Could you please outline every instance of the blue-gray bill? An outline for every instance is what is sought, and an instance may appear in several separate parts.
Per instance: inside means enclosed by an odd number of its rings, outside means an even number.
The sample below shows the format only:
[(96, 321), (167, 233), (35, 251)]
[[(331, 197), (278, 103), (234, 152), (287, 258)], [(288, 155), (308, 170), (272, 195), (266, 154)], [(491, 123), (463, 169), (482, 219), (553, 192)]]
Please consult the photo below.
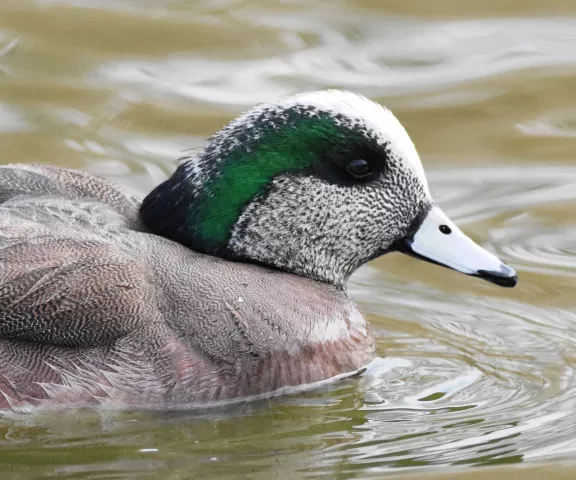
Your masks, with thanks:
[(410, 237), (404, 240), (400, 246), (402, 252), (420, 259), (456, 270), (465, 274), (481, 278), (504, 287), (514, 287), (517, 283), (517, 275), (514, 269), (504, 263), (494, 255), (478, 245), (463, 233), (446, 215), (439, 207), (433, 206), (424, 218), (417, 231)]

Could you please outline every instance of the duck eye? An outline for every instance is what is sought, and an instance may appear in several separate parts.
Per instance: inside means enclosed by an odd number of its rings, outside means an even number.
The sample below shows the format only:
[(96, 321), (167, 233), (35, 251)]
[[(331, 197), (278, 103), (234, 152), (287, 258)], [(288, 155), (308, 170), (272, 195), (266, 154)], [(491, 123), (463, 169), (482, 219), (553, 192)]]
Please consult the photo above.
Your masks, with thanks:
[(447, 225), (440, 225), (439, 228), (440, 232), (446, 235), (450, 234), (452, 232), (451, 228)]
[(354, 178), (361, 179), (367, 177), (371, 173), (371, 169), (370, 165), (366, 160), (362, 159), (355, 159), (347, 164), (347, 170)]

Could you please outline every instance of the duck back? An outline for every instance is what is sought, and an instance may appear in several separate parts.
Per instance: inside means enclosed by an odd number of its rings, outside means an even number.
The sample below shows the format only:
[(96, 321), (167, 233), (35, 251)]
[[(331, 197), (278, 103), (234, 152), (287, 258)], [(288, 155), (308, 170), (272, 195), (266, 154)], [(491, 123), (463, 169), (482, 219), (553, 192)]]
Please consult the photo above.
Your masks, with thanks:
[(374, 343), (371, 331), (349, 297), (336, 287), (274, 270), (201, 254), (144, 229), (138, 215), (139, 201), (111, 183), (82, 172), (42, 166), (14, 165), (0, 168), (0, 408), (27, 409), (38, 407), (93, 406), (170, 408), (262, 394), (285, 387), (318, 381), (360, 368), (374, 356)]

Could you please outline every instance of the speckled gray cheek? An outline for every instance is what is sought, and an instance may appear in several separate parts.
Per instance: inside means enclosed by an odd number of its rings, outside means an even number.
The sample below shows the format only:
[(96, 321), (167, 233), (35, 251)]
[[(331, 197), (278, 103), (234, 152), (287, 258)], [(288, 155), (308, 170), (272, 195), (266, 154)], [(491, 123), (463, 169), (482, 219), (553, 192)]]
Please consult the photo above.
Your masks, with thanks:
[(395, 242), (406, 235), (413, 221), (426, 206), (427, 198), (418, 180), (409, 169), (394, 169), (391, 173), (368, 185), (348, 186), (329, 184), (316, 177), (308, 176), (280, 176), (273, 181), (267, 191), (248, 205), (235, 226), (227, 248), (232, 255), (247, 260), (270, 265), (285, 270), (342, 286), (352, 272), (365, 262), (385, 252)]

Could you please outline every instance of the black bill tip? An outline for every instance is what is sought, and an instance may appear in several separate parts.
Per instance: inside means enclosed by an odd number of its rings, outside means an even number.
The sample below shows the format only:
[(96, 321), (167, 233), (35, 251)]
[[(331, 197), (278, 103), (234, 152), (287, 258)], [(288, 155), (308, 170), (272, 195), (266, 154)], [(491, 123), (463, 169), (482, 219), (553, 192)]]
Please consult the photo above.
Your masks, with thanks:
[(503, 265), (500, 271), (479, 270), (474, 276), (478, 277), (500, 286), (505, 287), (512, 288), (516, 286), (518, 282), (518, 278), (516, 272), (510, 267), (506, 265)]

